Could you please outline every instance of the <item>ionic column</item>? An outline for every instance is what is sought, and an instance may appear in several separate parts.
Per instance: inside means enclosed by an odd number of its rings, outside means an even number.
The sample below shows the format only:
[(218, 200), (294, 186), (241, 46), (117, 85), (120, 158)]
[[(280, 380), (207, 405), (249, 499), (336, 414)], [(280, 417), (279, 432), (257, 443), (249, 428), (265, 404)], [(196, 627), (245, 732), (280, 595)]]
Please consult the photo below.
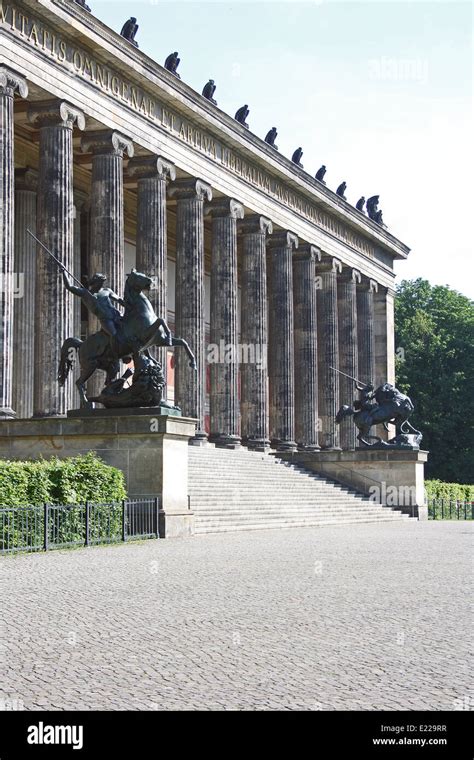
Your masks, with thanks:
[(335, 420), (339, 404), (339, 374), (333, 370), (339, 368), (338, 325), (337, 280), (337, 274), (341, 272), (341, 262), (335, 258), (327, 257), (317, 267), (317, 282), (318, 286), (317, 301), (318, 336), (318, 365), (320, 433), (319, 440), (322, 449), (339, 450), (339, 429)]
[[(176, 178), (175, 166), (160, 156), (135, 157), (129, 163), (127, 172), (129, 177), (137, 179), (137, 225), (136, 248), (136, 268), (154, 279), (150, 291), (149, 298), (158, 317), (167, 320), (167, 184)], [(167, 348), (155, 348), (151, 348), (151, 354), (161, 363), (166, 378), (167, 362)]]
[(268, 249), (269, 341), (269, 352), (270, 424), (270, 434), (272, 446), (280, 451), (296, 451), (295, 439), (294, 346), (293, 281), (292, 255), (298, 244), (297, 236), (287, 231), (275, 233), (269, 240)]
[(124, 287), (124, 207), (123, 184), (123, 163), (124, 155), (133, 156), (133, 144), (131, 140), (115, 131), (101, 131), (97, 132), (87, 132), (82, 139), (82, 151), (92, 153), (91, 203), (90, 214), (91, 242), (89, 269), (89, 276), (99, 271), (107, 276), (107, 283), (118, 295), (122, 296)]
[[(239, 422), (238, 376), (239, 367), (238, 348), (237, 273), (237, 219), (244, 219), (244, 207), (235, 200), (228, 198), (220, 198), (213, 201), (205, 207), (205, 214), (211, 215), (212, 223), (211, 279), (210, 306), (210, 343), (217, 347), (217, 361), (210, 361), (210, 440), (218, 446), (226, 448), (236, 448), (240, 447)], [(220, 346), (224, 346), (224, 355), (221, 356)]]
[(175, 394), (176, 402), (181, 408), (184, 416), (197, 418), (197, 428), (192, 444), (206, 443), (205, 420), (206, 363), (205, 358), (205, 309), (204, 286), (204, 202), (212, 199), (211, 187), (199, 179), (181, 179), (170, 185), (169, 195), (176, 200), (176, 290), (175, 296), (176, 334), (186, 340), (195, 356), (197, 371), (190, 366), (189, 359), (182, 347), (175, 351)]
[(374, 321), (374, 294), (377, 290), (377, 283), (367, 278), (363, 278), (357, 288), (357, 322), (359, 357), (359, 374), (362, 382), (375, 383), (375, 344)]
[(309, 244), (303, 244), (293, 255), (293, 269), (295, 364), (295, 437), (299, 448), (303, 450), (319, 450), (318, 393), (316, 289), (316, 260), (320, 262), (321, 254), (318, 248)]
[[(360, 272), (351, 268), (344, 268), (337, 280), (338, 312), (339, 370), (354, 378), (358, 378), (358, 350), (356, 286), (361, 280)], [(351, 417), (347, 417), (340, 423), (340, 445), (343, 450), (353, 450), (356, 446), (356, 428)], [(354, 381), (343, 375), (339, 375), (339, 394), (340, 404), (352, 404), (353, 399), (357, 397)]]
[(249, 449), (264, 451), (270, 447), (268, 424), (268, 395), (267, 352), (268, 334), (266, 246), (267, 235), (271, 235), (273, 229), (271, 221), (259, 215), (255, 215), (238, 222), (238, 228), (242, 235), (241, 321), (241, 346), (253, 347), (254, 353), (253, 361), (243, 362), (240, 367), (241, 387), (241, 423), (242, 441)]
[(13, 406), (19, 418), (30, 418), (33, 414), (34, 362), (35, 308), (36, 244), (27, 232), (27, 228), (36, 234), (37, 185), (39, 175), (31, 167), (15, 170), (15, 217), (14, 221), (15, 259), (15, 282), (20, 291), (14, 301), (13, 340)]
[[(29, 119), (40, 131), (37, 219), (38, 237), (71, 272), (73, 265), (74, 221), (73, 198), (73, 127), (75, 123), (81, 131), (85, 126), (85, 119), (82, 113), (64, 101), (58, 100), (40, 104), (36, 103), (29, 108)], [(61, 389), (57, 381), (57, 371), (62, 343), (68, 337), (72, 337), (73, 319), (73, 297), (64, 287), (58, 265), (42, 250), (38, 248), (36, 263), (36, 307), (35, 316), (37, 327), (35, 338), (35, 361), (34, 416), (61, 415), (65, 413), (69, 396), (69, 383)], [(68, 382), (73, 383), (72, 375)]]
[(21, 97), (27, 98), (28, 90), (25, 79), (15, 72), (4, 66), (0, 66), (0, 276), (2, 280), (0, 290), (0, 417), (15, 417), (12, 405), (12, 385), (13, 371), (12, 366), (13, 344), (13, 289), (11, 285), (14, 268), (14, 107), (13, 107), (15, 92), (19, 93)]

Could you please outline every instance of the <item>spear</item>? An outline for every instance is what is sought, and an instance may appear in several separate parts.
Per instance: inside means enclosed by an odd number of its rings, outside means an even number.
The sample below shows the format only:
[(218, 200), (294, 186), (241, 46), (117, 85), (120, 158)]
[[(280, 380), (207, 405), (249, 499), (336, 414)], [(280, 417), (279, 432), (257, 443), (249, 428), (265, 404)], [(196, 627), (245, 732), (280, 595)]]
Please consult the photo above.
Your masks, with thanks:
[(333, 367), (330, 367), (330, 369), (352, 380), (357, 383), (362, 385), (366, 385), (366, 383), (364, 383), (361, 381), (345, 373)]
[(84, 287), (82, 283), (70, 272), (67, 269), (58, 258), (56, 258), (53, 254), (34, 234), (27, 228), (27, 233), (43, 248), (60, 267), (66, 273), (82, 288)]

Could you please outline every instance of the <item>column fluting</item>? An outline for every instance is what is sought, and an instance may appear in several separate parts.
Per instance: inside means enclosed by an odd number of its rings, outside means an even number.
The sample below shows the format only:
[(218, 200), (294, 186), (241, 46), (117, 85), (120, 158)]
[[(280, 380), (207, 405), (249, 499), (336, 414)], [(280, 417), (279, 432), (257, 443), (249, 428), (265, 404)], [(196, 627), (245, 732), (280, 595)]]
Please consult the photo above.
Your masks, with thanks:
[(319, 450), (318, 389), (317, 345), (317, 323), (316, 260), (320, 260), (321, 254), (318, 248), (309, 244), (303, 244), (293, 255), (294, 324), (295, 388), (295, 438), (299, 448), (303, 450)]
[(205, 428), (206, 363), (205, 352), (205, 302), (204, 279), (204, 201), (212, 200), (212, 191), (209, 185), (198, 179), (180, 179), (170, 185), (169, 191), (170, 197), (176, 199), (176, 244), (175, 329), (176, 335), (187, 341), (196, 359), (196, 369), (190, 366), (189, 359), (182, 347), (175, 351), (175, 398), (184, 416), (197, 418), (196, 433), (191, 443), (196, 444), (206, 443), (207, 439)]
[(322, 263), (317, 266), (317, 288), (318, 352), (319, 411), (320, 425), (319, 443), (322, 449), (339, 450), (339, 429), (335, 420), (339, 404), (339, 375), (334, 369), (339, 369), (338, 328), (337, 287), (337, 275), (341, 270), (341, 263), (336, 259), (331, 257), (324, 259)]
[(210, 364), (210, 440), (220, 447), (235, 448), (240, 447), (238, 383), (239, 363), (238, 334), (237, 278), (237, 219), (244, 219), (244, 209), (241, 203), (229, 198), (220, 198), (213, 201), (205, 207), (205, 214), (211, 215), (212, 223), (211, 277), (210, 308), (210, 342), (214, 350), (208, 349), (208, 360)]
[(253, 350), (251, 361), (242, 362), (240, 369), (241, 383), (241, 425), (242, 441), (249, 449), (264, 451), (270, 447), (268, 413), (268, 316), (266, 250), (267, 236), (272, 234), (273, 228), (271, 221), (259, 215), (252, 215), (238, 222), (238, 228), (242, 236), (241, 320), (241, 342), (243, 347), (248, 346), (249, 353)]
[(359, 374), (362, 382), (371, 383), (375, 383), (375, 343), (374, 320), (374, 294), (377, 290), (377, 283), (370, 279), (363, 277), (361, 282), (357, 286), (357, 324), (359, 355)]
[[(137, 225), (136, 248), (136, 268), (153, 279), (153, 283), (149, 293), (149, 298), (157, 316), (167, 320), (167, 184), (176, 178), (175, 166), (160, 156), (135, 157), (130, 160), (127, 172), (130, 177), (137, 180)], [(166, 379), (167, 363), (167, 347), (154, 347), (149, 350), (162, 366)]]
[(298, 237), (289, 231), (282, 231), (270, 236), (268, 247), (269, 344), (268, 356), (270, 401), (270, 434), (272, 446), (280, 451), (296, 451), (295, 439), (294, 348), (293, 279), (292, 254), (298, 246)]
[[(344, 268), (337, 281), (338, 311), (339, 369), (347, 375), (358, 379), (358, 343), (357, 320), (356, 285), (362, 277), (357, 270), (350, 268)], [(343, 450), (350, 450), (355, 449), (357, 442), (356, 438), (357, 430), (351, 417), (347, 417), (340, 423), (340, 445)], [(343, 375), (339, 375), (339, 394), (340, 404), (352, 404), (353, 399), (357, 397), (354, 381)]]
[(36, 235), (37, 189), (38, 173), (29, 167), (15, 170), (15, 217), (14, 221), (15, 237), (15, 280), (20, 291), (14, 300), (13, 343), (13, 406), (19, 418), (30, 418), (33, 414), (34, 368), (35, 310), (36, 262), (36, 243), (27, 232), (28, 228)]
[(0, 66), (0, 275), (1, 279), (0, 296), (0, 417), (15, 417), (15, 412), (12, 407), (13, 355), (13, 321), (14, 303), (13, 284), (12, 280), (14, 272), (19, 271), (14, 262), (14, 98), (16, 91), (23, 99), (28, 96), (28, 88), (23, 77), (5, 66)]
[[(29, 119), (39, 130), (40, 136), (37, 217), (38, 237), (71, 272), (73, 265), (74, 224), (73, 187), (73, 124), (83, 131), (86, 119), (80, 111), (64, 101), (56, 100), (41, 104), (33, 103), (29, 110)], [(72, 374), (63, 388), (58, 385), (57, 376), (61, 347), (65, 339), (73, 335), (73, 297), (63, 285), (60, 267), (38, 246), (36, 265), (36, 308), (35, 319), (42, 328), (35, 331), (35, 347), (34, 416), (52, 416), (65, 414), (70, 396), (70, 385), (73, 381)]]

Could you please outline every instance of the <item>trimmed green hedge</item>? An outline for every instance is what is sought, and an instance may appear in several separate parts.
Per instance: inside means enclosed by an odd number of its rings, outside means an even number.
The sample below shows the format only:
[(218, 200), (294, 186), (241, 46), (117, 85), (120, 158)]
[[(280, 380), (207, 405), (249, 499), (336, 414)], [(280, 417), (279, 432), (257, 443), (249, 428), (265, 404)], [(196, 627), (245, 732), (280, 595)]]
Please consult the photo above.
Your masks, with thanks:
[(89, 501), (98, 503), (102, 502), (119, 501), (127, 497), (124, 476), (121, 471), (106, 464), (93, 453), (90, 452), (84, 455), (63, 459), (53, 458), (49, 460), (27, 461), (14, 461), (0, 460), (0, 505), (11, 506), (30, 504), (37, 505), (47, 502), (53, 504), (78, 504)]
[(425, 485), (428, 499), (443, 499), (449, 501), (465, 501), (470, 502), (474, 501), (474, 485), (466, 485), (454, 483), (447, 483), (440, 480), (426, 480)]

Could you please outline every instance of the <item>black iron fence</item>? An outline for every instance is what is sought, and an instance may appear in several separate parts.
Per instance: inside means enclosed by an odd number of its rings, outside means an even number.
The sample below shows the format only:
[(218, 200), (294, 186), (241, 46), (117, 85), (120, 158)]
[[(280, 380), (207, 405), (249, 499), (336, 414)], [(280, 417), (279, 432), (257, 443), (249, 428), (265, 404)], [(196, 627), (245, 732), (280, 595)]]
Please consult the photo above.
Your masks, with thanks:
[(118, 502), (98, 503), (86, 502), (82, 504), (62, 505), (53, 504), (14, 506), (0, 506), (0, 554), (24, 551), (30, 552), (60, 548), (118, 542), (134, 539), (157, 538), (159, 534), (159, 515), (160, 501), (158, 497), (131, 499)]
[(438, 520), (474, 520), (474, 502), (468, 501), (428, 498), (428, 515), (429, 519)]

